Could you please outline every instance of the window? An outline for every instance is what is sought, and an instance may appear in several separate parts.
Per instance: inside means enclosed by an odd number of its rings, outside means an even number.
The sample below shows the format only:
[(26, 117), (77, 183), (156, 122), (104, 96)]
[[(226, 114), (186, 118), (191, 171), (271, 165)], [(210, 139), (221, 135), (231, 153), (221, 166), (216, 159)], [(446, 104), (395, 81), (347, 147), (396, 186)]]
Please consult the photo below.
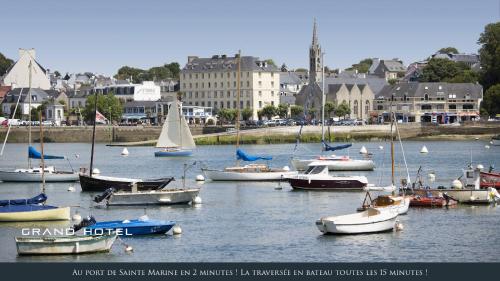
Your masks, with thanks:
[(247, 87), (250, 87), (250, 81), (247, 81)]
[(274, 87), (274, 81), (271, 81), (271, 87)]
[(227, 98), (230, 98), (231, 94), (230, 91), (227, 91)]
[(261, 78), (261, 72), (258, 72), (258, 77)]
[(201, 98), (205, 98), (205, 92), (201, 92)]
[(365, 105), (365, 115), (368, 116), (370, 108), (370, 101), (366, 100)]
[(233, 81), (233, 87), (236, 88), (236, 81)]
[[(425, 94), (424, 96), (424, 100), (429, 100), (429, 98), (428, 94)], [(426, 86), (426, 88), (427, 88), (427, 87)]]
[(190, 80), (192, 78), (192, 74), (190, 72), (189, 76)]
[(192, 92), (189, 92), (189, 98), (192, 98)]
[(184, 72), (183, 75), (183, 79), (186, 79), (186, 76)]
[(358, 111), (358, 102), (356, 99), (354, 102), (354, 108), (353, 113), (357, 115), (359, 114)]
[(247, 72), (247, 78), (251, 75), (249, 74), (251, 73)]
[(237, 108), (237, 102), (235, 101), (233, 101), (233, 108)]
[(202, 73), (202, 79), (204, 79), (204, 73)]
[(212, 87), (211, 86), (211, 83), (209, 81), (208, 83), (208, 88)]
[(230, 105), (230, 101), (227, 101), (227, 108), (231, 108)]
[(274, 101), (271, 101), (271, 105), (274, 106)]
[(427, 104), (423, 104), (425, 105), (421, 105), (421, 110), (431, 110), (432, 109), (431, 105)]
[(218, 94), (218, 91), (214, 91), (214, 98), (217, 98)]
[[(271, 73), (271, 77), (274, 77), (274, 73), (272, 71)], [(272, 81), (272, 83), (273, 83), (273, 82)]]
[(198, 98), (198, 92), (195, 92), (195, 98)]
[(205, 102), (203, 100), (201, 103), (201, 106), (205, 106)]
[(271, 96), (274, 96), (274, 91), (271, 91)]
[(456, 104), (451, 104), (448, 106), (450, 110), (456, 110)]
[(473, 109), (474, 108), (473, 104), (464, 104), (463, 107), (464, 110)]
[(262, 96), (262, 91), (258, 91), (259, 96)]
[(233, 72), (233, 78), (236, 78), (236, 72)]
[(227, 72), (227, 78), (230, 78), (230, 74), (231, 73)]
[(198, 88), (198, 83), (196, 81), (195, 86), (195, 88)]
[(189, 88), (192, 88), (192, 83), (189, 83)]
[(262, 108), (262, 101), (259, 101), (259, 108)]
[(217, 82), (214, 83), (214, 88), (217, 88)]
[(248, 99), (246, 102), (246, 107), (249, 108), (250, 108), (250, 102)]
[(197, 80), (198, 78), (198, 74), (196, 72), (195, 77)]
[(208, 107), (211, 107), (211, 101), (208, 101), (207, 104)]
[(258, 81), (258, 86), (261, 87), (262, 87), (262, 81)]

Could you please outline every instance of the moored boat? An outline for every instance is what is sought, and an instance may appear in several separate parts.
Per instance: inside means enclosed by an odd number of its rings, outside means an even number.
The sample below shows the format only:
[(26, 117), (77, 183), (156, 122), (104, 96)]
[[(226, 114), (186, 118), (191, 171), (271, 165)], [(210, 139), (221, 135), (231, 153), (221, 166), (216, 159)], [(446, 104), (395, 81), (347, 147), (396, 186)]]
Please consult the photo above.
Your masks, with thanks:
[(328, 170), (329, 170), (327, 165), (321, 161), (319, 161), (310, 163), (308, 170), (303, 174), (299, 174), (285, 178), (289, 182), (293, 189), (314, 190), (363, 190), (368, 184), (368, 179), (364, 176), (333, 176), (329, 175)]
[(152, 190), (164, 188), (166, 186), (171, 182), (175, 180), (173, 177), (157, 179), (144, 179), (129, 178), (115, 177), (96, 175), (89, 176), (88, 174), (82, 173), (79, 176), (80, 180), (80, 184), (83, 191), (98, 192), (102, 192), (110, 188), (114, 188), (115, 190), (130, 191), (132, 184), (137, 183), (137, 190)]
[(442, 196), (433, 196), (430, 194), (426, 195), (428, 196), (418, 196), (420, 195), (412, 196), (410, 198), (410, 207), (440, 207), (456, 205), (457, 201), (452, 199), (444, 193)]
[(410, 203), (410, 196), (379, 195), (374, 199), (372, 199), (368, 191), (366, 197), (365, 195), (365, 199), (362, 205), (357, 211), (365, 211), (366, 209), (373, 208), (383, 211), (392, 211), (397, 213), (401, 215), (407, 213), (409, 209)]
[[(11, 171), (7, 170), (0, 170), (0, 180), (4, 182), (42, 182), (42, 167), (34, 167), (27, 169), (16, 169)], [(52, 166), (46, 166), (44, 169), (46, 182), (73, 182), (78, 181), (78, 173), (70, 171), (58, 171)]]
[(297, 171), (291, 171), (285, 168), (282, 169), (278, 168), (271, 168), (264, 164), (249, 164), (249, 165), (233, 167), (228, 167), (223, 170), (217, 170), (213, 169), (201, 168), (206, 177), (214, 181), (278, 181), (297, 174)]
[[(153, 220), (148, 218), (147, 216), (143, 216), (138, 219), (130, 220), (123, 220), (109, 221), (95, 222), (95, 220), (85, 227), (85, 233), (97, 234), (108, 233), (111, 231), (119, 235), (140, 235), (163, 234), (167, 233), (176, 223), (173, 221)], [(93, 216), (86, 220), (93, 221)], [(88, 224), (88, 222), (81, 221), (83, 222), (81, 223)], [(75, 229), (76, 232), (79, 229)]]
[(393, 230), (397, 222), (398, 212), (384, 211), (372, 208), (365, 210), (365, 211), (347, 215), (323, 217), (315, 222), (317, 227), (323, 234), (352, 234), (373, 233), (389, 231)]
[(47, 205), (40, 205), (30, 204), (28, 205), (14, 205), (0, 206), (0, 222), (15, 222), (38, 221), (70, 220), (70, 207), (59, 207)]
[(480, 172), (480, 187), (483, 188), (494, 187), (492, 188), (500, 189), (500, 173), (498, 172), (488, 171), (490, 172)]
[(308, 159), (304, 159), (292, 158), (291, 162), (293, 167), (297, 170), (306, 170), (309, 164), (313, 162), (322, 161), (326, 166), (327, 164), (330, 171), (370, 171), (374, 170), (375, 166), (373, 160), (369, 159), (352, 159), (347, 156), (337, 156), (334, 155), (330, 156), (319, 156), (315, 158)]
[(97, 203), (99, 203), (105, 200), (108, 206), (125, 205), (162, 205), (183, 204), (187, 204), (193, 201), (198, 196), (200, 189), (198, 188), (174, 189), (168, 189), (144, 191), (138, 191), (133, 187), (131, 192), (117, 191), (110, 189), (106, 190), (102, 195), (98, 196), (93, 200)]
[(116, 233), (111, 235), (89, 236), (23, 236), (15, 238), (18, 255), (50, 255), (73, 254), (78, 254), (102, 252), (106, 252), (110, 250), (117, 237)]

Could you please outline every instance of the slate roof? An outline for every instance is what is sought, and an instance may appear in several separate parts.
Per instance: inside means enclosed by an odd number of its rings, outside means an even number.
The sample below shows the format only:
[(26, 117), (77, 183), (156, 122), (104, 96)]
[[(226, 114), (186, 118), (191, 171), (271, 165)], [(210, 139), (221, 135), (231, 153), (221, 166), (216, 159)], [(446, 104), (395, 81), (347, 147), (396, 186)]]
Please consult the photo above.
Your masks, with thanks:
[(470, 83), (454, 83), (428, 82), (424, 83), (416, 82), (410, 82), (406, 83), (401, 83), (393, 86), (387, 85), (374, 97), (377, 99), (383, 98), (388, 99), (394, 94), (395, 97), (401, 97), (405, 95), (408, 97), (424, 97), (426, 93), (430, 98), (441, 97), (448, 98), (449, 94), (455, 94), (457, 99), (466, 99), (466, 95), (469, 95), (470, 99), (480, 99), (483, 95), (483, 90), (482, 85)]
[(327, 85), (334, 84), (357, 84), (359, 88), (359, 86), (364, 84), (368, 84), (375, 95), (386, 85), (387, 85), (387, 81), (383, 78), (376, 76), (371, 75), (367, 75), (366, 78), (348, 78), (330, 77), (326, 77), (325, 80), (325, 88), (330, 87)]
[[(205, 72), (212, 71), (210, 72), (225, 71), (236, 71), (238, 67), (237, 62), (238, 61), (236, 57), (230, 57), (214, 56), (211, 58), (201, 58), (195, 57), (187, 63), (181, 71), (184, 73)], [(258, 57), (246, 56), (241, 56), (241, 71), (256, 71), (275, 72), (279, 72), (279, 69), (275, 66), (260, 61)]]
[[(16, 103), (22, 90), (22, 95), (20, 101), (21, 103), (26, 101), (27, 103), (28, 101), (27, 99), (29, 91), (29, 88), (17, 88), (8, 92), (5, 96), (3, 102), (10, 103)], [(40, 103), (43, 101), (48, 99), (49, 97), (45, 91), (39, 88), (32, 88), (31, 90), (31, 94), (32, 96), (36, 96), (36, 101), (32, 101), (36, 103)]]
[(297, 73), (293, 72), (280, 72), (280, 84), (287, 84), (291, 85), (296, 84), (301, 84), (307, 82), (307, 80), (305, 79), (301, 79)]

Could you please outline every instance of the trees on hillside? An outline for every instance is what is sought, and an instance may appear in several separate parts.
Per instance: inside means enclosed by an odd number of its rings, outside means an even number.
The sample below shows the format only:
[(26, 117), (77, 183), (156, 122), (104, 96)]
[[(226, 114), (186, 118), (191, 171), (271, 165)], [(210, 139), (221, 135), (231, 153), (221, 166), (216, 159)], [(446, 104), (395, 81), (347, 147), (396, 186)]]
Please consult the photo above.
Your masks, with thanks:
[(359, 72), (357, 73), (367, 73), (369, 69), (373, 62), (373, 60), (369, 58), (368, 58), (361, 60), (359, 63), (355, 64), (354, 64), (349, 68), (345, 69), (349, 71), (356, 70)]
[(454, 47), (445, 47), (440, 49), (439, 48), (438, 53), (447, 54), (451, 53), (453, 54), (457, 54), (460, 52)]
[(481, 33), (478, 43), (482, 45), (479, 51), (481, 65), (481, 69), (479, 81), (483, 85), (485, 93), (482, 105), (483, 113), (485, 110), (487, 114), (492, 115), (500, 114), (500, 101), (499, 97), (500, 79), (500, 22), (490, 24), (486, 25), (483, 33)]
[(164, 64), (163, 66), (159, 66), (153, 67), (147, 70), (126, 66), (121, 67), (118, 71), (114, 78), (123, 80), (128, 79), (132, 79), (132, 83), (140, 83), (143, 81), (147, 81), (152, 80), (156, 81), (163, 80), (169, 78), (179, 79), (180, 70), (180, 66), (177, 62), (173, 62), (168, 64)]
[(440, 82), (463, 83), (475, 83), (479, 80), (479, 75), (475, 72), (471, 70), (469, 66), (464, 63), (460, 62), (455, 62), (448, 59), (442, 58), (432, 58), (422, 70), (422, 74), (419, 78), (419, 82)]

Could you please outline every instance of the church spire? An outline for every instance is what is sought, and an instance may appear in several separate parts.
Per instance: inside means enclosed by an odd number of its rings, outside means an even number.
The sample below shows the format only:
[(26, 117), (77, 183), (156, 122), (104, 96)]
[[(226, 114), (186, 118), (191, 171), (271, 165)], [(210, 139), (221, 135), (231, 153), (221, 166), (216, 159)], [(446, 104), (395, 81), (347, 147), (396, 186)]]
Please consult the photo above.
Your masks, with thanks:
[(317, 33), (316, 17), (315, 19), (314, 17), (313, 33), (312, 42), (312, 46), (314, 46), (318, 44)]
[(309, 54), (309, 59), (310, 63), (309, 68), (309, 79), (311, 84), (315, 82), (319, 82), (321, 79), (321, 73), (323, 64), (321, 56), (321, 49), (317, 35), (317, 28), (316, 19), (314, 19), (312, 42), (310, 47)]

